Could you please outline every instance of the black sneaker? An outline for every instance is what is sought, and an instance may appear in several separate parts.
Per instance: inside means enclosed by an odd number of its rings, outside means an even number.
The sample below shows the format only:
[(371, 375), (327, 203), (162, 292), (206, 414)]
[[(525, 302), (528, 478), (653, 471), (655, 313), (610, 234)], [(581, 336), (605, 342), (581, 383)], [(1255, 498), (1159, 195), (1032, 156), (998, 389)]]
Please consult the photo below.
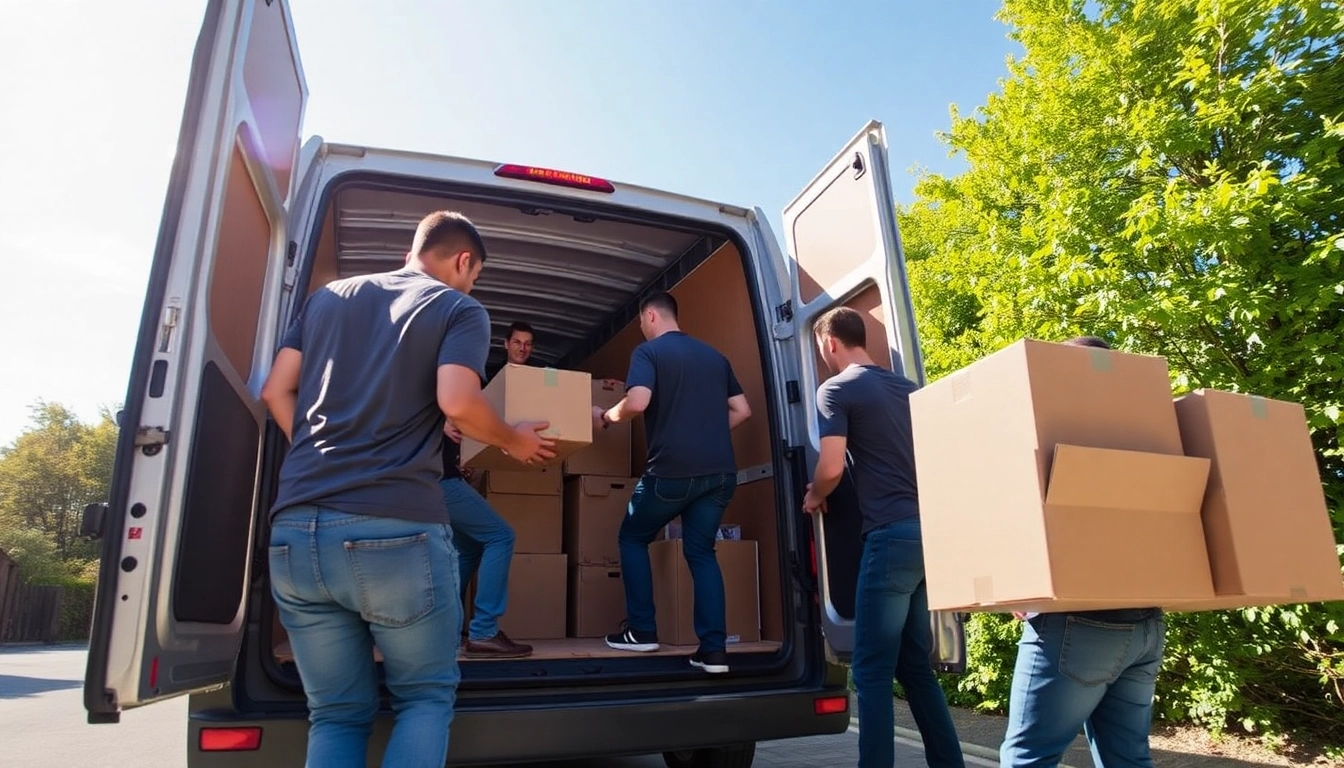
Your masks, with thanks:
[(698, 651), (690, 657), (691, 665), (712, 674), (722, 674), (729, 672), (728, 659), (725, 651)]
[(614, 649), (633, 652), (652, 652), (660, 649), (655, 633), (640, 632), (623, 626), (621, 631), (607, 635), (605, 639), (608, 646)]

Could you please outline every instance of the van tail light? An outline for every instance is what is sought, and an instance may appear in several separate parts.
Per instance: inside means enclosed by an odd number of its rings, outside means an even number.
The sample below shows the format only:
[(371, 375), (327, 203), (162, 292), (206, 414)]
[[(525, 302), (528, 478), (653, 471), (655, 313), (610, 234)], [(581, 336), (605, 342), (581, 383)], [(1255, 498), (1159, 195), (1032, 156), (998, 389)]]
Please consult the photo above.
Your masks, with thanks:
[(205, 752), (227, 752), (254, 751), (260, 748), (262, 733), (262, 727), (247, 727), (245, 728), (203, 728), (199, 735), (199, 750)]
[(513, 164), (505, 164), (497, 167), (493, 174), (499, 177), (544, 183), (606, 193), (614, 193), (614, 185), (605, 179), (564, 171), (538, 167)]
[(849, 703), (848, 696), (818, 698), (814, 700), (814, 706), (815, 714), (819, 716), (839, 714), (847, 711)]

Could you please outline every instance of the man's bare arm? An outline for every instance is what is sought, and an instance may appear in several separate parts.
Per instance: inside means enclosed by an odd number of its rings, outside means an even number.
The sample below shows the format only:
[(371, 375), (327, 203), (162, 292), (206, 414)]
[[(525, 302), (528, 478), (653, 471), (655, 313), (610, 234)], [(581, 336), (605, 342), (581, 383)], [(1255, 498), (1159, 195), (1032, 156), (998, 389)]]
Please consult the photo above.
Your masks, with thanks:
[(261, 391), (261, 398), (266, 405), (271, 415), (291, 443), (300, 377), (302, 355), (298, 350), (286, 347), (279, 351)]
[(632, 419), (646, 410), (651, 402), (652, 390), (647, 387), (637, 386), (628, 390), (626, 396), (618, 403), (606, 412), (606, 420), (611, 423), (618, 423)]
[(523, 424), (513, 428), (501, 419), (481, 391), (479, 378), (475, 372), (464, 366), (450, 364), (439, 366), (437, 374), (437, 397), (440, 408), (453, 425), (465, 435), (477, 441), (501, 448), (521, 461), (552, 458), (554, 441), (540, 437), (536, 432), (548, 426), (542, 422)]
[(812, 485), (814, 491), (819, 497), (824, 498), (830, 495), (838, 485), (843, 475), (847, 445), (847, 438), (842, 436), (821, 437), (820, 446), (820, 453)]
[(728, 399), (729, 421), (730, 430), (734, 429), (740, 425), (751, 417), (751, 409), (745, 395), (736, 395)]

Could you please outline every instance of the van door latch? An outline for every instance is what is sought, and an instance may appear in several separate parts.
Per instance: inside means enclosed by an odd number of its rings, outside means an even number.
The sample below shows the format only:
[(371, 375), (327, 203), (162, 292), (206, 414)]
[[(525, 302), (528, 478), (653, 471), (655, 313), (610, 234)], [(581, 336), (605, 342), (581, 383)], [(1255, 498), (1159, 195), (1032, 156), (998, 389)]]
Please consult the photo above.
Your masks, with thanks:
[(169, 441), (170, 432), (162, 427), (138, 427), (133, 444), (140, 448), (146, 457), (156, 455)]

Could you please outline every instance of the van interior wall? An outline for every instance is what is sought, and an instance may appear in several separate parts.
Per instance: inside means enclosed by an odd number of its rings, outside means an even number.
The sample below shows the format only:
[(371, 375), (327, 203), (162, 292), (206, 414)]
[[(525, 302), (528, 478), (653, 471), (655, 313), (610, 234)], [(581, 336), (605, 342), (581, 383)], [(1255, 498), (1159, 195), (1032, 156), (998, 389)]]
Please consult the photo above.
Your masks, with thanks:
[[(754, 416), (733, 432), (733, 443), (738, 469), (772, 463), (771, 440), (766, 403), (764, 374), (742, 257), (734, 245), (728, 242), (670, 291), (677, 301), (681, 330), (714, 346), (728, 358), (752, 408)], [(759, 590), (761, 603), (761, 630), (763, 639), (782, 643), (784, 631), (782, 583), (778, 549), (778, 526), (774, 483), (766, 479), (739, 486), (725, 516), (725, 523), (740, 525), (743, 538), (758, 541)], [(636, 319), (579, 367), (595, 376), (624, 380), (632, 352), (643, 339)], [(647, 458), (642, 419), (633, 423), (632, 463), (637, 475)]]
[(336, 205), (332, 205), (324, 219), (316, 250), (314, 254), (312, 270), (308, 284), (308, 291), (310, 295), (317, 290), (340, 277), (336, 247), (337, 239), (335, 220)]

